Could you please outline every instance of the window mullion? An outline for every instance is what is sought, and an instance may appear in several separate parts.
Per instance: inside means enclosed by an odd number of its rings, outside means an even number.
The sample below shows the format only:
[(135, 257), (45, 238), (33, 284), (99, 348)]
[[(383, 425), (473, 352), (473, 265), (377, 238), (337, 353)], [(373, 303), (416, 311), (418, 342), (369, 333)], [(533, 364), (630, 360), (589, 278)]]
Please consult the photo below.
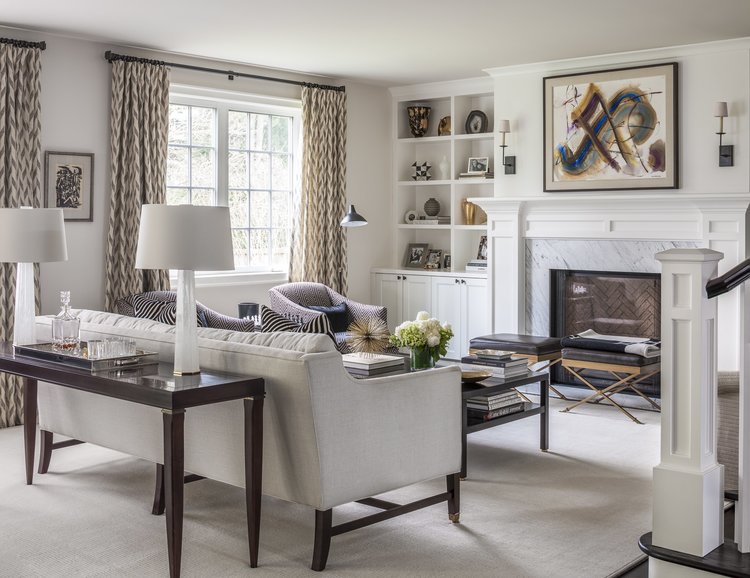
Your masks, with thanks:
[(228, 189), (228, 109), (226, 105), (219, 105), (217, 108), (218, 123), (217, 138), (217, 195), (216, 201), (218, 205), (229, 206)]

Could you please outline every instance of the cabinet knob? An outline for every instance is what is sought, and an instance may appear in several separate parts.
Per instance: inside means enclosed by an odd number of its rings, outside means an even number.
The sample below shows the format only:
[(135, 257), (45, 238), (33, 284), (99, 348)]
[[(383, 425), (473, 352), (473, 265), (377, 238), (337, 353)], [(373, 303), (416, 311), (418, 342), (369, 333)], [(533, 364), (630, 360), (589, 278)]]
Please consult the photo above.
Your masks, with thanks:
[(462, 284), (466, 284), (466, 283), (465, 279), (462, 279), (461, 282)]
[(459, 283), (459, 279), (455, 278), (457, 279), (454, 279), (454, 283), (457, 284)]
[(402, 276), (402, 279), (405, 280), (408, 278), (406, 276)]
[(397, 277), (397, 280), (401, 280), (401, 276), (399, 274)]

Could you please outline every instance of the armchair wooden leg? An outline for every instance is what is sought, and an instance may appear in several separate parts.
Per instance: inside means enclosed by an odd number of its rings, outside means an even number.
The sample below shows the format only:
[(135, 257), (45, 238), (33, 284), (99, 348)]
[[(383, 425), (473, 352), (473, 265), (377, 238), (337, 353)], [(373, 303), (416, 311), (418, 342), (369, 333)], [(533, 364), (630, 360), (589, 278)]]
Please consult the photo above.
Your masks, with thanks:
[(449, 496), (447, 501), (448, 507), (449, 519), (454, 523), (459, 523), (460, 513), (460, 475), (457, 473), (446, 476), (447, 488)]
[(329, 552), (332, 535), (332, 508), (324, 511), (315, 510), (315, 524), (314, 547), (313, 558), (311, 568), (315, 571), (321, 571), (325, 569)]
[(38, 470), (38, 474), (46, 474), (49, 468), (53, 446), (53, 433), (45, 430), (40, 430), (40, 452)]
[(164, 466), (161, 464), (156, 464), (155, 489), (152, 510), (152, 515), (163, 515), (165, 511), (165, 497), (164, 474)]

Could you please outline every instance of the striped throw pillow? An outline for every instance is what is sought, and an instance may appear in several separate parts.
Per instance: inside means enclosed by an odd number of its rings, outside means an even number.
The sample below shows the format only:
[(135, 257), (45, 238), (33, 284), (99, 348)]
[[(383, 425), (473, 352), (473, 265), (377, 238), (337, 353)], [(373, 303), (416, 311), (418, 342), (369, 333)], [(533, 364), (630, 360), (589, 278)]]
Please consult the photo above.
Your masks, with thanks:
[[(150, 299), (135, 295), (132, 300), (134, 316), (138, 318), (145, 318), (169, 325), (176, 325), (176, 301), (161, 301)], [(197, 326), (202, 327), (206, 325), (205, 318), (196, 312)]]
[(261, 304), (261, 326), (263, 332), (278, 332), (280, 331), (327, 334), (336, 344), (335, 336), (332, 331), (330, 323), (326, 315), (321, 315), (310, 321), (303, 323), (295, 322), (265, 306)]

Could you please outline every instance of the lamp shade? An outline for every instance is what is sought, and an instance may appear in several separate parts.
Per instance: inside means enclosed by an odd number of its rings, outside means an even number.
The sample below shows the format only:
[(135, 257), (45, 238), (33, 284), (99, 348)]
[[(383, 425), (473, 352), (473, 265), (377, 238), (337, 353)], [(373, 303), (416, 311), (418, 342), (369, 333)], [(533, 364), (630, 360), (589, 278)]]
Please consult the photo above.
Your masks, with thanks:
[(498, 132), (503, 133), (509, 133), (511, 132), (509, 120), (505, 119), (501, 120), (499, 120), (498, 123), (499, 127)]
[(135, 267), (142, 269), (171, 269), (197, 271), (213, 271), (234, 269), (234, 261), (231, 234), (229, 207), (213, 207), (186, 205), (145, 204), (142, 207)]
[(727, 102), (719, 101), (721, 102), (715, 102), (714, 107), (714, 117), (728, 117), (728, 107)]
[(62, 209), (52, 208), (2, 208), (0, 212), (0, 262), (32, 263), (62, 261), (67, 260), (67, 251), (63, 213)]
[(368, 224), (367, 220), (361, 215), (356, 212), (354, 205), (349, 205), (349, 209), (347, 214), (342, 220), (340, 224), (343, 227), (352, 227), (363, 226)]

